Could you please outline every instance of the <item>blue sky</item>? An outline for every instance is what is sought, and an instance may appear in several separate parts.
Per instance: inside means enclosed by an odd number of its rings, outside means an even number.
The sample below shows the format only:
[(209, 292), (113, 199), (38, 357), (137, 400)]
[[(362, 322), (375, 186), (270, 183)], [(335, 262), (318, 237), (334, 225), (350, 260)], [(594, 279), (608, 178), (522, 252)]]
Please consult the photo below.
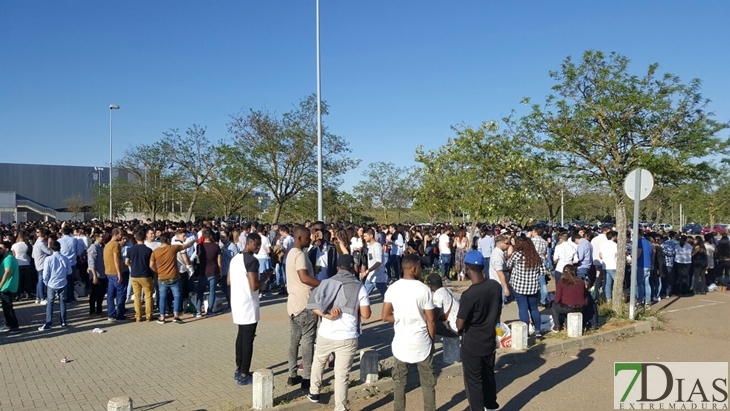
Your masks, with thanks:
[[(3, 162), (90, 165), (108, 165), (108, 104), (115, 103), (122, 107), (114, 113), (115, 158), (131, 145), (153, 141), (170, 128), (186, 129), (191, 123), (207, 126), (210, 139), (225, 139), (228, 116), (244, 108), (265, 108), (282, 114), (315, 89), (315, 0), (263, 1), (41, 1), (7, 0), (0, 2), (0, 141), (4, 142)], [(352, 176), (356, 182), (365, 165), (376, 160), (411, 166), (416, 145), (437, 148), (451, 136), (450, 125), (462, 123), (475, 125), (508, 114), (527, 95), (540, 102), (552, 84), (548, 75), (568, 55), (579, 57), (586, 48), (618, 52), (631, 58), (637, 74), (654, 62), (687, 80), (696, 76), (704, 81), (703, 91), (720, 121), (730, 120), (730, 1), (606, 1), (516, 2), (404, 0), (398, 1), (321, 1), (322, 95), (332, 108), (325, 121), (331, 131), (350, 141), (354, 156), (364, 161)]]

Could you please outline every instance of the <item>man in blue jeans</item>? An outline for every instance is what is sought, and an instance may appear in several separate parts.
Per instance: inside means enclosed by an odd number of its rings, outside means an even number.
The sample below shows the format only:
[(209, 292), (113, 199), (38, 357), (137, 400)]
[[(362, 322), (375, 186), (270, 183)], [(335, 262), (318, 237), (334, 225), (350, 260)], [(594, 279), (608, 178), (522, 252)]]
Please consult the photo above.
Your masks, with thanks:
[(651, 303), (651, 294), (650, 275), (654, 258), (654, 251), (650, 241), (643, 235), (640, 232), (641, 239), (638, 245), (637, 278), (637, 304), (644, 303), (646, 307), (650, 307)]
[(66, 306), (67, 278), (68, 274), (72, 272), (71, 267), (66, 258), (60, 254), (61, 244), (57, 241), (53, 241), (50, 248), (54, 253), (50, 256), (46, 257), (43, 272), (43, 281), (47, 286), (47, 293), (46, 316), (45, 324), (38, 329), (40, 331), (50, 330), (52, 325), (53, 307), (56, 296), (59, 296), (61, 328), (67, 327), (66, 316)]
[(574, 243), (577, 245), (576, 252), (578, 261), (577, 270), (577, 276), (582, 279), (586, 279), (590, 270), (593, 265), (593, 257), (592, 259), (593, 252), (590, 240), (585, 237), (588, 233), (582, 235), (579, 233), (575, 233), (572, 238)]
[(105, 272), (107, 276), (107, 319), (112, 322), (125, 320), (126, 286), (124, 277), (120, 239), (122, 239), (122, 231), (118, 228), (112, 229), (112, 239), (105, 245), (103, 253), (105, 268)]

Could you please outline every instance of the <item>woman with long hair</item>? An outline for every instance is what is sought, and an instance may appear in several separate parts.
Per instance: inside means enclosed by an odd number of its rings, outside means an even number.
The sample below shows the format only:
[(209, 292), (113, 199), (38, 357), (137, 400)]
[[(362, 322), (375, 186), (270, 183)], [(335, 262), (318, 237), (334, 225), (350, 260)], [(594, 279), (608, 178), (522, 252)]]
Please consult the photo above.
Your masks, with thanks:
[(552, 308), (552, 313), (554, 324), (553, 332), (561, 330), (561, 317), (570, 313), (583, 311), (587, 303), (588, 292), (584, 281), (577, 277), (577, 270), (574, 265), (570, 264), (563, 267), (561, 279), (556, 281), (556, 290), (555, 299)]
[(697, 236), (695, 239), (694, 246), (692, 252), (692, 270), (694, 277), (692, 288), (692, 290), (695, 295), (700, 294), (706, 294), (706, 276), (705, 276), (708, 265), (708, 257), (704, 242), (701, 236)]
[(466, 233), (464, 229), (460, 228), (457, 233), (457, 235), (454, 239), (455, 251), (455, 266), (454, 270), (458, 277), (459, 281), (464, 281), (465, 277), (465, 271), (464, 258), (469, 246), (469, 242), (466, 237)]
[(507, 261), (507, 267), (511, 270), (510, 285), (514, 292), (518, 308), (520, 321), (530, 325), (530, 318), (534, 326), (534, 332), (536, 336), (540, 336), (540, 332), (541, 318), (538, 306), (539, 296), (539, 276), (544, 273), (545, 268), (542, 260), (536, 250), (532, 241), (518, 236), (514, 241), (513, 252), (511, 256)]

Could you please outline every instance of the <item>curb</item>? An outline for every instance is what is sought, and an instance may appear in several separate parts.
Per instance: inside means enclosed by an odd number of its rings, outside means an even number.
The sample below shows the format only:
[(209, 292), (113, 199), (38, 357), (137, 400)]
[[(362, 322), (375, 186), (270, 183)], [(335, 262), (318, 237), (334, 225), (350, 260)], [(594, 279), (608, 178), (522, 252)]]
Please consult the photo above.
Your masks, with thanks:
[[(527, 362), (545, 356), (582, 348), (603, 342), (612, 341), (624, 337), (651, 332), (656, 326), (655, 321), (644, 321), (612, 330), (599, 332), (578, 338), (535, 345), (526, 350), (498, 349), (496, 356), (496, 365), (512, 365)], [(371, 384), (363, 384), (349, 388), (348, 395), (350, 401), (371, 397), (381, 393), (393, 391), (393, 382), (391, 378), (387, 377)], [(448, 378), (462, 375), (461, 363), (457, 363), (442, 368), (438, 374), (438, 378)], [(301, 397), (289, 403), (276, 406), (271, 409), (276, 410), (296, 410), (304, 409), (304, 405), (314, 405), (307, 402)], [(319, 404), (319, 408), (326, 404)]]

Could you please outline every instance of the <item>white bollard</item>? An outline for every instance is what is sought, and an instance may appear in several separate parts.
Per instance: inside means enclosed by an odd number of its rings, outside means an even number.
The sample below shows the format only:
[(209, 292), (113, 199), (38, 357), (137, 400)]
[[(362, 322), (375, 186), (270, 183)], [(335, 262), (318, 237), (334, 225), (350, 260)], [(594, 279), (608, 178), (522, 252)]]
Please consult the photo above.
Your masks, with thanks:
[(360, 353), (360, 381), (369, 384), (377, 382), (379, 377), (379, 360), (377, 351), (369, 349), (363, 349)]
[(573, 313), (567, 313), (567, 331), (568, 337), (576, 338), (582, 336), (583, 332), (583, 318), (582, 313), (578, 312)]
[(127, 396), (121, 396), (119, 397), (115, 397), (109, 400), (107, 407), (107, 411), (133, 411), (133, 402), (131, 398)]
[(271, 408), (273, 407), (273, 371), (269, 369), (261, 369), (253, 372), (253, 401), (252, 408), (256, 410), (261, 410)]
[(512, 348), (521, 350), (528, 348), (528, 326), (526, 323), (519, 321), (510, 323), (512, 346)]
[(456, 363), (461, 362), (460, 351), (460, 338), (455, 338), (443, 337), (443, 342), (442, 346), (443, 354), (443, 362), (446, 364), (452, 364)]

